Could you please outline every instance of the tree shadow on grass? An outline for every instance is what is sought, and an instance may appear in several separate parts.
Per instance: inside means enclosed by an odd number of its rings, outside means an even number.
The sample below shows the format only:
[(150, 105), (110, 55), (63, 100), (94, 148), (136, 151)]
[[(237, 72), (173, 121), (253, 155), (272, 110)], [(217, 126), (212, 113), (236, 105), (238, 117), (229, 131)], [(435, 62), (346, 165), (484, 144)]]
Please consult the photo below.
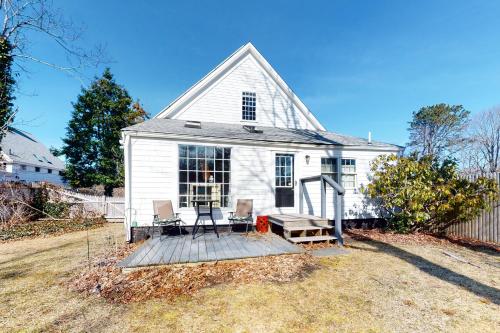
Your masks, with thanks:
[(38, 255), (53, 251), (58, 251), (64, 249), (68, 247), (75, 246), (75, 243), (71, 242), (69, 242), (64, 244), (56, 246), (49, 247), (41, 250), (30, 252), (27, 253), (19, 256), (14, 257), (10, 259), (3, 261), (0, 262), (0, 265), (9, 264), (9, 263), (21, 261), (28, 258), (32, 256)]
[(463, 288), (476, 295), (487, 299), (495, 304), (500, 305), (500, 290), (496, 288), (486, 285), (462, 274), (453, 271), (447, 268), (434, 263), (422, 257), (392, 245), (366, 237), (361, 237), (357, 236), (357, 240), (375, 247), (377, 249), (372, 249), (351, 245), (350, 247), (364, 251), (381, 252), (389, 254), (407, 262), (413, 265), (423, 272), (447, 282)]

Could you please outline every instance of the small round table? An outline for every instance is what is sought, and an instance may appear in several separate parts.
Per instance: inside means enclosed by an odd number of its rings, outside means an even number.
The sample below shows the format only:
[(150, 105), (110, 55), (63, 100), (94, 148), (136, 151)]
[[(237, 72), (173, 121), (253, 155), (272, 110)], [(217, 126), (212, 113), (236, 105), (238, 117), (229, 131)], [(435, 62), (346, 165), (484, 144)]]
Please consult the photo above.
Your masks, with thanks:
[[(193, 199), (192, 202), (193, 204), (196, 208), (197, 216), (193, 230), (193, 238), (194, 240), (196, 234), (199, 229), (199, 224), (200, 216), (209, 216), (212, 222), (214, 229), (215, 233), (216, 233), (218, 238), (219, 238), (219, 234), (218, 233), (216, 224), (213, 218), (213, 203), (215, 202), (219, 202), (217, 201), (219, 200), (198, 198), (199, 199)], [(208, 203), (209, 208), (209, 212), (200, 212), (200, 206), (205, 205), (207, 205)], [(205, 226), (204, 224), (204, 228), (205, 230)]]

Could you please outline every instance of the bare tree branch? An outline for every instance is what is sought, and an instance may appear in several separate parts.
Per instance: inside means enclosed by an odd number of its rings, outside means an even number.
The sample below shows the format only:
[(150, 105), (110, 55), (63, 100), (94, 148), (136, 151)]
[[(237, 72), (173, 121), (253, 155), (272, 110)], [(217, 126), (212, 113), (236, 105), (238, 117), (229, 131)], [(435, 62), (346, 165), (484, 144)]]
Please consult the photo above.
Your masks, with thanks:
[[(53, 6), (51, 0), (0, 0), (0, 15), (3, 16), (0, 36), (9, 41), (13, 48), (14, 61), (22, 71), (25, 67), (18, 64), (22, 61), (32, 61), (70, 74), (74, 76), (79, 76), (84, 68), (97, 66), (103, 61), (104, 51), (102, 45), (89, 48), (82, 46), (82, 27), (65, 18), (58, 9)], [(62, 53), (66, 55), (66, 63), (56, 63), (32, 54), (29, 49), (32, 34), (37, 34), (42, 37), (54, 42)]]
[(476, 115), (472, 120), (468, 128), (468, 137), (467, 144), (463, 147), (462, 156), (462, 160), (465, 166), (473, 170), (480, 171), (484, 173), (500, 171), (500, 106), (494, 108), (484, 111)]

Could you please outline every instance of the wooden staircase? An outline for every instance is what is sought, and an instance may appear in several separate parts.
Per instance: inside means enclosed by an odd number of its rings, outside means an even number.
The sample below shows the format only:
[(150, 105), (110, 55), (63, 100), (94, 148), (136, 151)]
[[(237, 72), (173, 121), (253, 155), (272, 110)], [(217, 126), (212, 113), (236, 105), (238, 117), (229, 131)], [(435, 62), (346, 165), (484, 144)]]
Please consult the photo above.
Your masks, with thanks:
[(333, 226), (329, 224), (328, 219), (304, 214), (276, 214), (268, 216), (269, 223), (280, 226), (283, 230), (283, 234), (285, 239), (293, 243), (303, 243), (307, 242), (311, 243), (321, 241), (326, 241), (328, 242), (336, 240), (336, 237), (332, 236), (331, 233)]

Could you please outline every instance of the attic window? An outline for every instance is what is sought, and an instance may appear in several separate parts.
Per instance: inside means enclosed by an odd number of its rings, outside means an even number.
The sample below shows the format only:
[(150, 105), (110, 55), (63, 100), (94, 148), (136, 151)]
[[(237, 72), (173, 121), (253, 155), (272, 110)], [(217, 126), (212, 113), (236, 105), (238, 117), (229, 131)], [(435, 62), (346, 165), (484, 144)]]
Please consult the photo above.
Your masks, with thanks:
[(188, 128), (201, 128), (201, 122), (197, 121), (186, 121), (184, 126)]
[(256, 93), (254, 92), (242, 92), (242, 120), (246, 120), (255, 121), (256, 119)]
[(263, 133), (263, 131), (259, 129), (258, 130), (255, 126), (247, 125), (243, 125), (243, 128), (250, 133)]

